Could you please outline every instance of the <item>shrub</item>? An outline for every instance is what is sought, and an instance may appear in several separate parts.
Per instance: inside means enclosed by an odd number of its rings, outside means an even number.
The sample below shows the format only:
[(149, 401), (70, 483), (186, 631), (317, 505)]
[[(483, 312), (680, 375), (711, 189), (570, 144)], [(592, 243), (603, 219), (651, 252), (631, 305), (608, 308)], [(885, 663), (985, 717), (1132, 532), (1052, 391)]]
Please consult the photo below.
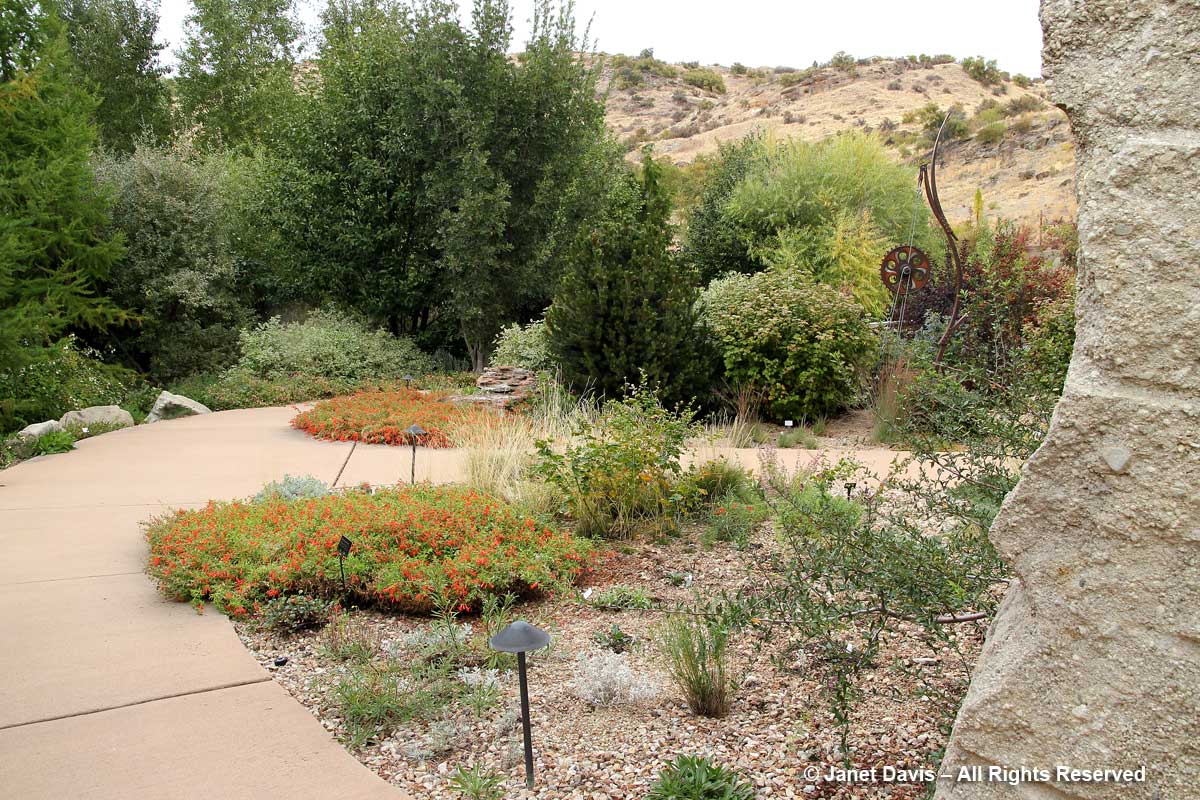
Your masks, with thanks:
[(873, 347), (873, 338), (857, 304), (836, 291), (814, 283), (796, 272), (772, 271), (749, 276), (734, 275), (714, 281), (702, 296), (703, 313), (722, 354), (727, 379), (732, 383), (754, 386), (763, 392), (769, 412), (777, 419), (799, 419), (830, 415), (850, 404), (859, 386), (859, 371)]
[(35, 439), (34, 443), (34, 451), (36, 455), (43, 455), (64, 453), (74, 449), (76, 439), (69, 431), (61, 430), (45, 433)]
[(683, 82), (706, 91), (722, 94), (726, 93), (726, 87), (723, 79), (720, 74), (713, 70), (701, 68), (687, 70), (682, 77)]
[(857, 64), (857, 60), (852, 56), (843, 51), (839, 51), (830, 59), (829, 66), (844, 71), (852, 70)]
[(684, 480), (686, 486), (683, 493), (696, 496), (705, 506), (714, 504), (729, 496), (743, 500), (754, 500), (760, 498), (755, 477), (739, 464), (733, 464), (723, 457), (705, 462), (690, 469), (686, 474)]
[(728, 662), (727, 647), (729, 630), (724, 622), (684, 612), (670, 616), (661, 631), (659, 647), (667, 663), (669, 673), (676, 686), (683, 694), (693, 713), (708, 717), (723, 717), (728, 713), (735, 689)]
[(124, 405), (138, 390), (140, 382), (135, 375), (127, 370), (102, 363), (97, 352), (83, 346), (71, 335), (48, 347), (25, 351), (33, 355), (30, 360), (9, 369), (0, 369), (0, 431), (17, 430), (29, 424), (59, 418), (67, 411), (95, 405)]
[(1027, 89), (1031, 87), (1033, 83), (1032, 79), (1020, 73), (1017, 73), (1012, 76), (1012, 82), (1018, 86)]
[(168, 596), (183, 601), (212, 601), (221, 611), (236, 617), (258, 613), (269, 598), (299, 592), (323, 598), (342, 597), (336, 545), (343, 534), (355, 543), (344, 564), (350, 599), (416, 612), (429, 611), (440, 596), (466, 608), (486, 594), (507, 591), (553, 590), (567, 586), (588, 567), (593, 551), (591, 546), (520, 515), (506, 504), (461, 488), (420, 486), (365, 494), (351, 493), (293, 501), (211, 503), (203, 509), (182, 511), (153, 521), (147, 532), (151, 554), (149, 572)]
[(603, 707), (615, 704), (637, 703), (652, 699), (659, 693), (658, 687), (648, 680), (633, 673), (625, 657), (612, 651), (592, 654), (578, 654), (575, 664), (574, 694), (592, 706)]
[(491, 411), (473, 404), (454, 404), (437, 395), (423, 393), (414, 389), (398, 389), (393, 391), (371, 391), (319, 401), (311, 410), (298, 414), (292, 421), (293, 426), (317, 438), (391, 445), (408, 445), (413, 443), (408, 427), (416, 423), (429, 432), (416, 442), (420, 447), (447, 448), (455, 445), (462, 429), (469, 426), (494, 424), (496, 417)]
[(1007, 130), (1007, 126), (1002, 122), (993, 122), (982, 127), (976, 132), (975, 137), (976, 141), (985, 144), (996, 144), (1002, 140)]
[(238, 358), (239, 329), (253, 321), (248, 277), (235, 257), (230, 167), (227, 156), (197, 154), (185, 137), (170, 146), (154, 147), (141, 142), (130, 155), (100, 154), (97, 158), (97, 178), (113, 197), (112, 228), (124, 234), (126, 253), (113, 269), (108, 293), (117, 303), (139, 315), (139, 324), (114, 333), (121, 342), (121, 350), (159, 381), (173, 380), (193, 372), (210, 372), (226, 368)]
[(728, 272), (754, 272), (761, 268), (761, 263), (748, 252), (739, 227), (727, 212), (728, 201), (735, 190), (763, 154), (765, 146), (763, 136), (753, 134), (733, 143), (720, 143), (715, 163), (705, 181), (697, 203), (688, 218), (682, 255), (684, 263), (696, 271), (699, 279), (704, 284)]
[(1075, 309), (1072, 285), (1068, 285), (1060, 297), (1040, 303), (1033, 321), (1027, 324), (1023, 331), (1024, 349), (1022, 362), (1026, 370), (1026, 376), (1034, 387), (1055, 397), (1061, 395), (1073, 349), (1075, 326)]
[(1032, 95), (1024, 95), (1026, 96), (1014, 98), (1003, 106), (1003, 113), (1007, 116), (1017, 116), (1025, 113), (1039, 111), (1045, 107), (1045, 103), (1037, 97)]
[(262, 605), (262, 624), (270, 630), (292, 633), (320, 627), (328, 621), (332, 606), (327, 599), (298, 594), (287, 596), (275, 596)]
[(660, 772), (657, 779), (650, 789), (647, 800), (753, 800), (755, 793), (753, 787), (737, 773), (714, 764), (702, 757), (690, 756), (679, 756)]
[(433, 370), (430, 361), (410, 340), (396, 337), (379, 330), (373, 331), (345, 316), (333, 312), (316, 311), (301, 323), (282, 323), (278, 317), (241, 333), (240, 342), (242, 354), (236, 366), (258, 377), (269, 379), (302, 375), (322, 378), (333, 381), (373, 381), (399, 378), (406, 374), (421, 374)]
[(981, 56), (963, 58), (961, 64), (964, 71), (973, 79), (985, 85), (997, 85), (1003, 80), (1003, 73), (998, 69), (996, 60), (988, 60)]
[(766, 506), (760, 502), (747, 502), (735, 494), (730, 493), (717, 498), (710, 512), (707, 529), (702, 535), (701, 543), (708, 548), (715, 542), (730, 542), (740, 549), (748, 548), (753, 531), (765, 521), (768, 515)]
[(596, 419), (584, 423), (577, 431), (575, 440), (561, 453), (556, 453), (546, 441), (539, 442), (537, 472), (559, 491), (580, 532), (588, 536), (627, 537), (649, 530), (674, 529), (676, 515), (681, 509), (675, 485), (682, 471), (680, 461), (687, 439), (697, 432), (690, 410), (672, 412), (662, 407), (654, 391), (634, 388), (621, 400), (608, 403)]
[(778, 80), (780, 85), (785, 88), (791, 87), (806, 81), (814, 75), (815, 70), (811, 68), (802, 70), (789, 72), (780, 75)]
[(502, 777), (493, 771), (480, 765), (474, 765), (469, 769), (459, 765), (451, 776), (448, 782), (451, 788), (470, 800), (504, 800), (504, 782)]
[(516, 366), (535, 371), (551, 371), (556, 367), (551, 354), (545, 321), (539, 320), (531, 322), (524, 326), (516, 323), (502, 329), (495, 339), (495, 349), (491, 358), (491, 364), (498, 366)]
[(653, 608), (653, 602), (647, 593), (642, 589), (624, 584), (614, 584), (594, 593), (587, 601), (590, 606), (607, 610), (647, 610)]
[(281, 481), (269, 482), (254, 496), (253, 502), (262, 502), (270, 500), (292, 501), (297, 499), (322, 497), (330, 493), (329, 485), (312, 475), (296, 476), (285, 475)]

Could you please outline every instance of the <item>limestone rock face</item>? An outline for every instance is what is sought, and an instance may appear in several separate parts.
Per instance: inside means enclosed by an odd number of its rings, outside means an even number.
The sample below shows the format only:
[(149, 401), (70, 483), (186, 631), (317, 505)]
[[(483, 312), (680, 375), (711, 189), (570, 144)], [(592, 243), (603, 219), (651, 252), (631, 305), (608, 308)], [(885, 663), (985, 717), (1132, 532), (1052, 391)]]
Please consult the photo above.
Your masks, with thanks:
[(115, 405), (107, 405), (105, 406), (94, 406), (68, 412), (60, 419), (61, 426), (88, 426), (100, 424), (121, 426), (122, 427), (132, 426), (134, 422), (131, 413)]
[(43, 435), (63, 430), (63, 426), (59, 421), (53, 420), (49, 420), (29, 425), (19, 431), (16, 436), (23, 438), (38, 438)]
[(170, 393), (164, 390), (159, 395), (143, 423), (151, 423), (166, 419), (172, 419), (180, 417), (211, 413), (211, 409), (198, 402), (184, 396)]
[[(1076, 344), (1064, 394), (1055, 412), (1049, 434), (1001, 510), (990, 536), (1019, 576), (997, 615), (954, 729), (940, 772), (952, 775), (965, 765), (1050, 769), (1049, 780), (1016, 784), (938, 781), (937, 798), (1140, 798), (1162, 800), (1195, 796), (1200, 780), (1200, 473), (1200, 211), (1200, 10), (1192, 3), (1163, 0), (1043, 0), (1044, 64), (1054, 100), (1066, 110), (1076, 133), (1080, 240)], [(1057, 765), (1086, 769), (1147, 767), (1144, 783), (1074, 783), (1052, 774)]]

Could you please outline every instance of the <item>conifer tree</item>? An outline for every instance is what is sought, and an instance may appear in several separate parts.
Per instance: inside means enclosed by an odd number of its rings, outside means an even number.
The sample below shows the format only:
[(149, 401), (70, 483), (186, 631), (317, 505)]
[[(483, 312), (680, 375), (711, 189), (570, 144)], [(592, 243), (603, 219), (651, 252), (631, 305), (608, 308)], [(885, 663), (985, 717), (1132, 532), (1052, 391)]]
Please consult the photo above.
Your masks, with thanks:
[(96, 102), (80, 85), (71, 62), (61, 21), (38, 0), (9, 0), (0, 16), (0, 370), (15, 367), (73, 326), (102, 327), (122, 317), (120, 310), (95, 292), (123, 251), (119, 240), (105, 237), (106, 203), (97, 190), (89, 161), (96, 133), (90, 121)]
[(587, 387), (611, 397), (622, 394), (626, 385), (643, 383), (656, 387), (664, 403), (688, 402), (696, 397), (707, 374), (709, 361), (699, 327), (695, 303), (698, 291), (693, 274), (679, 263), (671, 251), (670, 199), (661, 182), (660, 168), (647, 153), (639, 177), (631, 173), (623, 176), (613, 186), (606, 213), (582, 231), (546, 318), (551, 345), (569, 383), (580, 388)]

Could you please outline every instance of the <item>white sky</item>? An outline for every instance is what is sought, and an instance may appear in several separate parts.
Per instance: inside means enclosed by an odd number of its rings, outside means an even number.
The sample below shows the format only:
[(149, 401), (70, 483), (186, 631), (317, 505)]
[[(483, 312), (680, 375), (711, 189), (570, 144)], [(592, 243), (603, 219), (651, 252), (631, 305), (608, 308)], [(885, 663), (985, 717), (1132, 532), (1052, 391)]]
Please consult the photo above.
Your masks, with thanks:
[[(654, 49), (656, 57), (673, 62), (694, 60), (707, 63), (805, 67), (843, 50), (857, 57), (949, 53), (959, 58), (976, 54), (996, 59), (1001, 69), (1031, 76), (1040, 76), (1042, 34), (1037, 15), (1039, 0), (1002, 0), (993, 3), (970, 0), (721, 0), (576, 0), (581, 29), (590, 17), (592, 37), (600, 51), (633, 54), (648, 46)], [(182, 42), (182, 23), (190, 8), (190, 0), (161, 0), (159, 39), (173, 49)], [(516, 49), (524, 42), (532, 6), (531, 0), (512, 0)], [(322, 0), (298, 0), (302, 21), (315, 29)], [(458, 0), (468, 18), (471, 0)], [(175, 63), (173, 54), (164, 52), (166, 62)]]

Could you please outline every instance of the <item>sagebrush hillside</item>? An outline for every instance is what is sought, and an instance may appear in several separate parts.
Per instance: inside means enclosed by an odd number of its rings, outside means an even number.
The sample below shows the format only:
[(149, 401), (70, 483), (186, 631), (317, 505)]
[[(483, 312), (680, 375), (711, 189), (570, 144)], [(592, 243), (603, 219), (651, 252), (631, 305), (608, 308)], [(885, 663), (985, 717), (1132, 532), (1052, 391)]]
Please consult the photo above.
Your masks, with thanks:
[(647, 57), (607, 56), (599, 85), (607, 94), (607, 121), (635, 158), (640, 143), (653, 142), (656, 154), (683, 165), (716, 150), (719, 144), (763, 128), (773, 136), (819, 139), (848, 128), (881, 132), (898, 159), (916, 162), (927, 156), (929, 138), (924, 131), (930, 113), (920, 113), (932, 103), (941, 110), (961, 107), (960, 137), (946, 146), (938, 182), (947, 215), (954, 221), (971, 216), (976, 190), (981, 190), (988, 214), (1032, 221), (1075, 217), (1074, 146), (1064, 113), (1046, 102), (1043, 84), (996, 74), (986, 83), (971, 77), (960, 63), (878, 58), (802, 70), (669, 64)]

